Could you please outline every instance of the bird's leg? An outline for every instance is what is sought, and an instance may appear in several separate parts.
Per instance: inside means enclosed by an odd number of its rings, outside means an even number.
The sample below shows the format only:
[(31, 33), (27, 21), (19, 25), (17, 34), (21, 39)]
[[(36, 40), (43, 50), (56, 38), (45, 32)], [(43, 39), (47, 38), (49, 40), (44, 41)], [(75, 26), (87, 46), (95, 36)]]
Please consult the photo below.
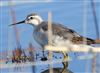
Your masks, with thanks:
[(61, 72), (62, 73), (63, 73), (68, 66), (68, 61), (67, 63), (68, 57), (68, 53), (67, 55), (64, 51), (63, 54), (64, 58), (62, 64), (63, 64), (63, 68)]
[(43, 51), (43, 57), (45, 57), (45, 54), (43, 49), (42, 53)]
[(44, 48), (42, 52), (43, 52), (43, 58), (41, 58), (42, 61), (46, 61), (47, 59), (47, 58), (44, 53)]
[(44, 46), (42, 44), (43, 51), (42, 49), (43, 57), (45, 57)]

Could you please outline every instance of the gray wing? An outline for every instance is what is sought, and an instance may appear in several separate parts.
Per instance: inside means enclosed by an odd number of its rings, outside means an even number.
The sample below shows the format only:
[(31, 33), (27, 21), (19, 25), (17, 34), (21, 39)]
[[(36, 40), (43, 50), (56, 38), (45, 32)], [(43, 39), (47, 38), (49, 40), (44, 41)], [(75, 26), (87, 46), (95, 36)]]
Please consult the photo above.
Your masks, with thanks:
[(80, 35), (78, 33), (71, 29), (66, 27), (66, 26), (59, 24), (54, 24), (53, 27), (53, 34), (58, 35), (61, 37), (63, 37), (65, 39), (72, 39), (74, 37), (80, 37)]
[[(52, 23), (53, 35), (57, 35), (64, 38), (65, 39), (72, 39), (74, 37), (80, 37), (80, 35), (78, 33), (71, 29), (66, 27), (66, 26), (60, 24), (54, 23)], [(40, 30), (40, 28), (45, 32), (47, 32), (48, 28), (47, 22), (43, 22), (43, 24), (42, 22), (39, 28)]]

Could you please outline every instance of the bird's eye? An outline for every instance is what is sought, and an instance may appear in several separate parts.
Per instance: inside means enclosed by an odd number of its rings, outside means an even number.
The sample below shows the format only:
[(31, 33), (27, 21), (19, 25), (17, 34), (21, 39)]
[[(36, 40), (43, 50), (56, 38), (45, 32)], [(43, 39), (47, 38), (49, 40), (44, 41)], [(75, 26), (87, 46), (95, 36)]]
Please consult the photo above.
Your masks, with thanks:
[(32, 17), (30, 17), (30, 19), (35, 19)]

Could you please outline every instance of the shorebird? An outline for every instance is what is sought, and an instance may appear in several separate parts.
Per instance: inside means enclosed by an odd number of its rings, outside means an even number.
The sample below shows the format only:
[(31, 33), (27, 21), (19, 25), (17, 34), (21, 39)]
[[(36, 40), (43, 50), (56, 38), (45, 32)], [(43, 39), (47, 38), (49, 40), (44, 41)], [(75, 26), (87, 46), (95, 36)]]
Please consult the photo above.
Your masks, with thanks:
[[(60, 46), (58, 45), (63, 46), (69, 46), (71, 44), (84, 44), (84, 38), (86, 43), (87, 42), (86, 44), (88, 45), (93, 44), (100, 43), (100, 42), (97, 41), (93, 39), (85, 37), (82, 36), (75, 31), (61, 24), (57, 23), (52, 23), (52, 30), (53, 36), (51, 37), (52, 39), (52, 46)], [(29, 24), (33, 26), (34, 28), (33, 34), (34, 38), (40, 46), (44, 49), (44, 46), (48, 44), (48, 21), (44, 21), (42, 17), (36, 13), (31, 13), (33, 14), (29, 14), (26, 18), (25, 20), (12, 24), (10, 25), (15, 25), (23, 23)], [(63, 62), (63, 65), (64, 67), (62, 71), (63, 73), (64, 69), (66, 69), (68, 67), (68, 63)], [(62, 52), (64, 56), (64, 59), (68, 58), (68, 54), (67, 54), (63, 52)]]

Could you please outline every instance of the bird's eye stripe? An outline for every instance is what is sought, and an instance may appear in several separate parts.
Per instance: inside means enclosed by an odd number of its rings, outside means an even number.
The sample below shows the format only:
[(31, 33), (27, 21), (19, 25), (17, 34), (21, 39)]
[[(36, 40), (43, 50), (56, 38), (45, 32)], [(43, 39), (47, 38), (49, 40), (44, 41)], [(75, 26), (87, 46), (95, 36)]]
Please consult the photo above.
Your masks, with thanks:
[(34, 19), (34, 17), (30, 17), (27, 19)]

